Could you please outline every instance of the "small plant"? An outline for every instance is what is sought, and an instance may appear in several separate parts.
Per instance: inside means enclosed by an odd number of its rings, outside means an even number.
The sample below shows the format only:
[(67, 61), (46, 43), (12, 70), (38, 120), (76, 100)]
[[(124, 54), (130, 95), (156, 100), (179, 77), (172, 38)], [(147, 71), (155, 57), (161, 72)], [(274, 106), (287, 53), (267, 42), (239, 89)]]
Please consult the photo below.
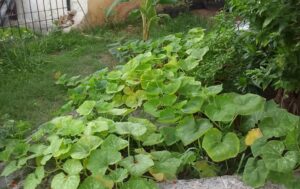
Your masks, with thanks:
[(151, 26), (157, 21), (159, 17), (158, 16), (156, 10), (156, 1), (154, 0), (142, 0), (141, 3), (140, 11), (141, 13), (143, 25), (143, 40), (146, 41), (149, 39), (149, 34)]
[[(157, 4), (172, 4), (176, 3), (176, 0), (141, 0), (140, 6), (139, 8), (140, 14), (142, 18), (143, 40), (146, 41), (149, 39), (150, 29), (154, 23), (156, 23), (159, 19), (160, 16), (164, 16), (162, 15), (158, 15), (156, 9)], [(124, 1), (116, 0), (115, 0), (106, 12), (106, 15), (107, 17), (111, 15), (115, 6)]]

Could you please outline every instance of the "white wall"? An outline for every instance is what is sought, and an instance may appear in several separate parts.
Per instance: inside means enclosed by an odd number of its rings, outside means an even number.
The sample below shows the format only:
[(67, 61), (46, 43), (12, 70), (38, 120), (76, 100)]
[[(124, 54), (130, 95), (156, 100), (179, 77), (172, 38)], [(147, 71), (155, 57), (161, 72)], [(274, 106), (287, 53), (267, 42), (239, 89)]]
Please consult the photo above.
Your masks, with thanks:
[(71, 0), (71, 10), (76, 10), (77, 12), (77, 13), (74, 19), (75, 22), (74, 27), (76, 27), (84, 18), (87, 13), (88, 9), (88, 0)]
[[(49, 28), (49, 32), (53, 26), (53, 22), (59, 18), (59, 17), (67, 14), (67, 0), (16, 0), (17, 5), (18, 17), (18, 21), (25, 26), (25, 24), (30, 28), (34, 29), (36, 31), (40, 31), (41, 28), (43, 32), (47, 31), (47, 27)], [(75, 18), (75, 24), (79, 24), (82, 19), (83, 19), (84, 15), (83, 11), (87, 11), (87, 0), (71, 0), (71, 10), (76, 10), (77, 14)], [(82, 9), (80, 6), (81, 3)]]

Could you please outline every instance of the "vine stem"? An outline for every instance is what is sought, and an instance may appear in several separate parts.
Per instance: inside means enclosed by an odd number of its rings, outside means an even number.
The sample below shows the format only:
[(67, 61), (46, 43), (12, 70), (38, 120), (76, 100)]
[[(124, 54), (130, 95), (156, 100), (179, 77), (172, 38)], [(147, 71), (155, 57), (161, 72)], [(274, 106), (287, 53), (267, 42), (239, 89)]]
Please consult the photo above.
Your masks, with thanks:
[(243, 153), (241, 160), (240, 160), (238, 168), (236, 172), (238, 174), (241, 168), (243, 161), (245, 157), (245, 153)]
[(130, 156), (130, 135), (128, 135), (128, 156)]

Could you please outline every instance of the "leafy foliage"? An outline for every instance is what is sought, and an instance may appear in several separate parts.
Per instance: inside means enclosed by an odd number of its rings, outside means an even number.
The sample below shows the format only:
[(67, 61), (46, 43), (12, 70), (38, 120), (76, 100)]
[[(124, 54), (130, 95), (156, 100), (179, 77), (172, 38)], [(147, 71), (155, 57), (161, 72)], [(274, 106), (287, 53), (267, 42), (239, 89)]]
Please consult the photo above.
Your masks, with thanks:
[[(235, 84), (239, 79), (240, 76), (246, 68), (245, 67), (240, 60), (239, 48), (241, 48), (237, 40), (239, 35), (235, 28), (234, 17), (231, 15), (222, 12), (215, 17), (211, 29), (205, 35), (205, 30), (201, 31), (193, 28), (188, 34), (178, 33), (157, 39), (150, 40), (145, 42), (138, 40), (127, 42), (110, 50), (112, 54), (120, 60), (120, 62), (125, 62), (141, 53), (150, 52), (155, 55), (159, 55), (163, 53), (176, 54), (183, 60), (180, 62), (189, 61), (188, 67), (184, 67), (184, 69), (197, 79), (207, 85), (213, 85), (217, 83), (223, 83), (228, 91), (236, 88)], [(194, 59), (199, 58), (203, 60), (198, 64)], [(191, 55), (189, 58), (185, 56), (185, 52)], [(203, 36), (199, 34), (203, 32)]]
[(269, 86), (273, 86), (276, 88), (282, 88), (288, 91), (295, 91), (299, 90), (299, 83), (298, 85), (300, 71), (299, 56), (300, 52), (299, 39), (300, 33), (299, 24), (300, 12), (299, 14), (300, 2), (296, 0), (286, 1), (276, 0), (272, 1), (246, 0), (231, 0), (230, 4), (235, 14), (242, 17), (247, 22), (249, 22), (251, 30), (244, 32), (240, 42), (246, 45), (243, 49), (243, 57), (245, 62), (249, 63), (248, 69), (246, 72), (248, 81), (252, 84), (265, 89)]
[[(187, 170), (196, 169), (196, 176), (212, 176), (218, 173), (229, 173), (226, 168), (219, 170), (208, 161), (212, 161), (222, 167), (229, 164), (234, 167), (240, 153), (246, 154), (248, 158), (244, 173), (245, 182), (255, 187), (262, 186), (268, 178), (272, 179), (274, 174), (293, 172), (299, 164), (299, 136), (290, 134), (299, 131), (299, 118), (277, 107), (272, 101), (268, 102), (260, 96), (252, 94), (222, 93), (222, 85), (207, 87), (190, 74), (203, 60), (209, 48), (200, 46), (205, 34), (202, 28), (194, 28), (185, 36), (179, 34), (168, 36), (152, 43), (146, 42), (145, 52), (138, 53), (135, 57), (129, 58), (128, 62), (111, 71), (103, 69), (80, 81), (76, 87), (70, 89), (70, 101), (67, 105), (77, 112), (74, 116), (62, 115), (44, 124), (27, 140), (17, 140), (15, 145), (7, 145), (1, 153), (7, 157), (6, 161), (7, 165), (1, 175), (7, 176), (19, 169), (24, 168), (29, 162), (39, 167), (27, 176), (27, 185), (34, 188), (41, 180), (51, 178), (51, 188), (66, 188), (70, 189), (83, 188), (111, 188), (116, 187), (133, 189), (138, 188), (146, 188), (153, 189), (157, 187), (153, 180), (160, 181), (174, 179)], [(253, 144), (249, 147), (252, 153), (243, 144), (248, 133), (253, 128), (261, 129), (262, 137), (254, 140)], [(151, 46), (160, 47), (147, 50)], [(45, 174), (36, 175), (43, 170)], [(56, 165), (50, 168), (46, 165)], [(149, 174), (152, 179), (148, 180)]]

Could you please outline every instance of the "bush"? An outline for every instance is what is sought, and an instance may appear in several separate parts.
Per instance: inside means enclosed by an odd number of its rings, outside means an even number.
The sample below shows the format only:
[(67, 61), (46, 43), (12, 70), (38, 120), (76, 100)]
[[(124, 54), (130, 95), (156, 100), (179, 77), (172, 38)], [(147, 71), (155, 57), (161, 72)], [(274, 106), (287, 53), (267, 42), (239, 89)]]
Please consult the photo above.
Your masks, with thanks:
[(299, 11), (300, 7), (300, 2), (296, 0), (286, 1), (276, 0), (272, 1), (246, 0), (231, 0), (230, 4), (235, 14), (250, 24), (250, 31), (245, 33), (242, 39), (245, 45), (243, 56), (244, 57), (244, 61), (248, 63), (248, 69), (246, 73), (249, 82), (264, 89), (271, 86), (277, 89), (282, 88), (288, 91), (297, 91), (300, 89), (299, 85), (300, 75), (300, 45), (299, 41), (300, 31), (300, 15)]

